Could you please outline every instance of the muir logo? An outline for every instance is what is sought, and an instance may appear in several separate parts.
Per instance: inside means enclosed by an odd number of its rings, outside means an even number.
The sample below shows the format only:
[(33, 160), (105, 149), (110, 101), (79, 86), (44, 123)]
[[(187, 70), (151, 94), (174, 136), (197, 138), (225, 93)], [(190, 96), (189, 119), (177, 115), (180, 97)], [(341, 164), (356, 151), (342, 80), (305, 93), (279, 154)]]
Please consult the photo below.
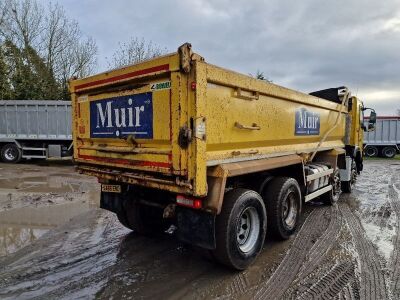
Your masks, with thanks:
[(320, 133), (320, 117), (319, 113), (313, 112), (308, 110), (304, 108), (301, 108), (296, 110), (295, 115), (295, 135), (319, 135)]
[(141, 94), (127, 96), (123, 96), (93, 101), (90, 104), (90, 112), (91, 138), (97, 138), (124, 137), (131, 135), (136, 138), (151, 139), (153, 136), (153, 118), (152, 97), (152, 93), (145, 93)]

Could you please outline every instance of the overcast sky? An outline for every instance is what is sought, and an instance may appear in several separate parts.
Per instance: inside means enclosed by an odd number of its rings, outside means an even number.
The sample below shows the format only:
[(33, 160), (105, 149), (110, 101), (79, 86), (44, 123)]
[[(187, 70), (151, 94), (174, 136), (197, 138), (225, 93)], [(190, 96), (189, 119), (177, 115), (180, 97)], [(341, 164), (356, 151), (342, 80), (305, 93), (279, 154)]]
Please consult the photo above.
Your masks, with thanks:
[(92, 36), (97, 42), (99, 49), (99, 72), (107, 68), (106, 57), (111, 57), (119, 42), (127, 41), (131, 36), (142, 37), (174, 52), (183, 42), (191, 42), (193, 49), (211, 63), (247, 74), (260, 70), (276, 84), (306, 92), (332, 87), (346, 85), (369, 106), (376, 108), (378, 115), (393, 115), (400, 106), (400, 0), (375, 1), (369, 0), (332, 0), (328, 1), (314, 0), (291, 1), (279, 0), (260, 1), (256, 0), (239, 1), (219, 0), (145, 0), (113, 0), (109, 1), (89, 0), (64, 0), (58, 2), (66, 8), (67, 14), (78, 21), (84, 34)]

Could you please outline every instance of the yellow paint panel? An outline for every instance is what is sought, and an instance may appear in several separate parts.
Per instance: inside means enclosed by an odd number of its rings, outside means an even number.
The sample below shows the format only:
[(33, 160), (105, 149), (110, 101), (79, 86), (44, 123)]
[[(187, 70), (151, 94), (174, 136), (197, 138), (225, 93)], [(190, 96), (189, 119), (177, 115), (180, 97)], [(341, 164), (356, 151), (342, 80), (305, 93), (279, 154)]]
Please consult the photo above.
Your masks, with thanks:
[[(333, 127), (341, 107), (339, 104), (262, 81), (208, 64), (200, 60), (192, 61), (189, 73), (179, 70), (179, 54), (176, 53), (135, 65), (71, 82), (74, 117), (74, 157), (78, 163), (103, 167), (124, 169), (137, 174), (152, 174), (152, 186), (167, 190), (184, 190), (191, 194), (198, 196), (207, 196), (207, 170), (209, 166), (228, 162), (250, 160), (296, 153), (310, 153), (314, 151), (324, 134)], [(150, 92), (152, 84), (170, 81), (170, 86), (153, 92), (153, 139), (90, 138), (90, 116), (89, 102), (119, 96)], [(339, 124), (322, 145), (320, 150), (327, 150), (344, 147), (345, 127), (348, 111), (344, 108)], [(296, 113), (303, 124), (309, 124), (311, 135), (300, 135), (296, 126)], [(192, 139), (186, 148), (182, 143), (182, 130)], [(318, 133), (313, 128), (316, 116), (319, 116)], [(299, 115), (300, 110), (306, 110), (310, 117), (305, 122), (306, 115)], [(355, 134), (352, 130), (352, 144), (358, 141)], [(357, 112), (348, 116), (358, 118)], [(142, 182), (135, 177), (134, 182)], [(163, 70), (167, 64), (169, 70)]]

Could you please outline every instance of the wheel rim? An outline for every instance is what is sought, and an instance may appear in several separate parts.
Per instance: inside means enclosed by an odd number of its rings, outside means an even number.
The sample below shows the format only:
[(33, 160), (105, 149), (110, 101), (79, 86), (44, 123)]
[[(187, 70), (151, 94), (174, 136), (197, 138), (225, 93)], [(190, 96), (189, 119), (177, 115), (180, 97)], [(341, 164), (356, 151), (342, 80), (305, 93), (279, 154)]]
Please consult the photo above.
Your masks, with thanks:
[(6, 150), (4, 154), (4, 156), (7, 160), (11, 161), (15, 159), (17, 155), (15, 150), (11, 148), (10, 148), (6, 149)]
[(375, 148), (367, 148), (366, 154), (371, 157), (376, 156), (377, 152)]
[(240, 250), (244, 253), (250, 252), (256, 244), (259, 236), (260, 230), (260, 219), (256, 209), (253, 207), (247, 207), (241, 214), (238, 221), (237, 232), (237, 242)]
[(291, 229), (295, 226), (297, 217), (297, 204), (296, 197), (297, 199), (295, 192), (291, 191), (283, 202), (282, 217), (283, 221), (286, 226), (287, 227)]
[(391, 157), (395, 155), (394, 150), (390, 148), (391, 149), (386, 149), (385, 151), (385, 155), (388, 157)]

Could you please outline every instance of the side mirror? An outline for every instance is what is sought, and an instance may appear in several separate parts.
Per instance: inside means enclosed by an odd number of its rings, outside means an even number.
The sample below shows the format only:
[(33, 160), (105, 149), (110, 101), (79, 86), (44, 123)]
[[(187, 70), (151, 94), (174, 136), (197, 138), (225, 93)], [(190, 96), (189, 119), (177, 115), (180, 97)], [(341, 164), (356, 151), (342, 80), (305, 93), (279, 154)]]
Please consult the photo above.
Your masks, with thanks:
[(371, 124), (375, 124), (376, 122), (376, 113), (375, 111), (371, 111), (369, 119), (369, 123)]

